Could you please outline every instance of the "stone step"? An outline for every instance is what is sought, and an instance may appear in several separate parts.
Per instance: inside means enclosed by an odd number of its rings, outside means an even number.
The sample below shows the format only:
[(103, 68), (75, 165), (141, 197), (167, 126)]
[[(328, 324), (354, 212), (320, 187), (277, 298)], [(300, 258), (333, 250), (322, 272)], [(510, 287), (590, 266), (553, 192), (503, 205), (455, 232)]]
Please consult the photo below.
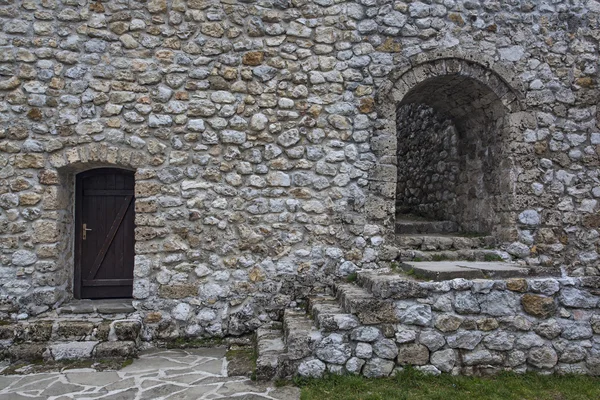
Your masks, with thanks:
[(285, 309), (284, 314), (283, 325), (285, 349), (288, 360), (298, 360), (311, 354), (314, 343), (320, 339), (320, 333), (309, 316), (304, 310), (290, 309)]
[(521, 277), (525, 277), (529, 275), (529, 269), (520, 266), (516, 264), (501, 262), (479, 262), (457, 261), (444, 261), (440, 262), (406, 262), (401, 264), (401, 268), (419, 278), (431, 279), (436, 281), (456, 279), (456, 278), (473, 279), (506, 278)]
[(95, 358), (125, 358), (135, 356), (138, 350), (137, 344), (142, 327), (142, 322), (136, 319), (124, 320), (89, 319), (81, 320), (59, 318), (22, 321), (5, 325), (0, 325), (0, 359), (7, 358), (13, 361), (24, 360), (52, 360), (56, 361)]
[(135, 308), (133, 307), (131, 299), (101, 299), (97, 300), (81, 299), (79, 300), (72, 300), (69, 302), (62, 305), (56, 310), (58, 315), (73, 314), (92, 314), (101, 316), (105, 314), (129, 314), (135, 312)]
[(394, 305), (392, 301), (374, 297), (370, 292), (363, 288), (349, 283), (341, 283), (336, 286), (336, 296), (341, 306), (345, 313), (351, 314), (355, 315), (362, 324), (370, 325), (384, 323), (397, 323), (398, 319)]
[(316, 316), (313, 316), (316, 327), (326, 332), (345, 331), (352, 329), (360, 325), (358, 318), (352, 314), (344, 313), (342, 309), (337, 305), (323, 304), (315, 306), (317, 310)]
[(457, 223), (450, 221), (430, 221), (417, 219), (399, 218), (397, 216), (395, 228), (396, 234), (436, 234), (455, 233), (460, 230)]
[(467, 249), (481, 249), (494, 247), (496, 245), (494, 236), (484, 236), (474, 237), (446, 235), (424, 234), (400, 234), (396, 236), (396, 245), (402, 249), (412, 249), (424, 251), (464, 250)]
[(427, 296), (427, 289), (422, 287), (420, 283), (396, 273), (388, 273), (384, 274), (369, 272), (359, 272), (357, 278), (357, 284), (365, 289), (377, 298), (384, 299), (395, 299), (393, 300), (420, 298)]
[(316, 309), (314, 308), (323, 304), (337, 305), (337, 300), (335, 297), (326, 295), (320, 295), (318, 296), (312, 296), (308, 297), (307, 302), (307, 313), (311, 315), (315, 320), (316, 316), (315, 314), (319, 312), (319, 308)]
[(255, 340), (257, 358), (256, 363), (256, 380), (270, 380), (279, 376), (281, 368), (281, 359), (285, 352), (285, 345), (283, 339), (283, 331), (281, 323), (273, 323), (262, 326), (256, 330), (256, 342)]
[(414, 250), (400, 250), (398, 258), (401, 262), (420, 261), (483, 261), (487, 262), (498, 261), (511, 261), (512, 257), (508, 253), (498, 250), (476, 249), (464, 249), (462, 250), (428, 251)]

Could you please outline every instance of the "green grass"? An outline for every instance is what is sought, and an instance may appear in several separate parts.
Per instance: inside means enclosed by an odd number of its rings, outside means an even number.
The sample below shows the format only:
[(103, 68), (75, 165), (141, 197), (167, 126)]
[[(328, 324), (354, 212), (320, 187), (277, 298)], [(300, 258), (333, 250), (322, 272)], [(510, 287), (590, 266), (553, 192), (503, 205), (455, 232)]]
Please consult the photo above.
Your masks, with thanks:
[(484, 256), (484, 261), (489, 262), (499, 261), (503, 261), (502, 257), (496, 254), (486, 253)]
[(450, 259), (445, 255), (443, 254), (433, 254), (432, 257), (432, 261), (446, 261)]
[(191, 348), (212, 347), (216, 347), (224, 345), (224, 340), (218, 337), (210, 338), (187, 338), (179, 337), (175, 339), (167, 342), (163, 345), (168, 349), (180, 349)]
[(439, 376), (426, 376), (414, 370), (408, 369), (391, 378), (370, 379), (354, 376), (329, 376), (320, 380), (297, 380), (296, 384), (302, 388), (301, 400), (498, 400), (579, 400), (600, 399), (600, 378), (574, 375), (562, 376), (546, 376), (530, 373), (524, 375), (504, 374), (489, 378), (457, 377), (446, 374)]
[(346, 282), (351, 283), (352, 283), (356, 282), (357, 278), (357, 273), (355, 272), (348, 274), (345, 279), (346, 279)]

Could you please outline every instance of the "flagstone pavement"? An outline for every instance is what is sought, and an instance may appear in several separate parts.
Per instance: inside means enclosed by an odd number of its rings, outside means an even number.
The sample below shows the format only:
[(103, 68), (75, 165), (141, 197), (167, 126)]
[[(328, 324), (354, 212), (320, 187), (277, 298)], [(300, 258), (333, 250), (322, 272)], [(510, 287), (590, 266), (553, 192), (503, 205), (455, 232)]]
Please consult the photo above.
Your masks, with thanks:
[(202, 349), (176, 350), (160, 349), (145, 351), (132, 364), (117, 371), (96, 371), (92, 369), (67, 370), (63, 372), (42, 373), (26, 375), (8, 375), (0, 376), (0, 400), (35, 400), (40, 399), (49, 400), (86, 399), (119, 400), (195, 400), (218, 399), (255, 400), (295, 400), (299, 398), (299, 389), (291, 386), (275, 388), (272, 383), (256, 383), (245, 377), (227, 377), (226, 349), (217, 348), (206, 348)]

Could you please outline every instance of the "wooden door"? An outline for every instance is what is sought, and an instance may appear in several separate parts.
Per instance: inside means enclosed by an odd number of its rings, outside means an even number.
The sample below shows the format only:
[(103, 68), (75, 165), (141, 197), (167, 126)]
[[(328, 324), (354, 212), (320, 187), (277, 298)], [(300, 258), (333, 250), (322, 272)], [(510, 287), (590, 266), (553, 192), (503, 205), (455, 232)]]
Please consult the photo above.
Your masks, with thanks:
[(76, 182), (76, 224), (74, 293), (76, 298), (126, 298), (132, 296), (134, 256), (134, 172), (125, 170), (109, 168), (101, 168), (78, 174)]

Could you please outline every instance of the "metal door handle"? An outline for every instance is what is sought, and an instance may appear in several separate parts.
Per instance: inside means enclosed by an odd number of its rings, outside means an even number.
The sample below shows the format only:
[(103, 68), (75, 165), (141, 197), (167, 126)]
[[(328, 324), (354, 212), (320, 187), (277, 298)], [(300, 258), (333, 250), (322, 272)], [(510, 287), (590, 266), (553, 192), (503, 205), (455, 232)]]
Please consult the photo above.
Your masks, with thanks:
[(92, 231), (92, 229), (87, 228), (87, 224), (85, 223), (83, 224), (82, 233), (82, 239), (85, 240), (86, 240), (87, 235), (87, 231)]

